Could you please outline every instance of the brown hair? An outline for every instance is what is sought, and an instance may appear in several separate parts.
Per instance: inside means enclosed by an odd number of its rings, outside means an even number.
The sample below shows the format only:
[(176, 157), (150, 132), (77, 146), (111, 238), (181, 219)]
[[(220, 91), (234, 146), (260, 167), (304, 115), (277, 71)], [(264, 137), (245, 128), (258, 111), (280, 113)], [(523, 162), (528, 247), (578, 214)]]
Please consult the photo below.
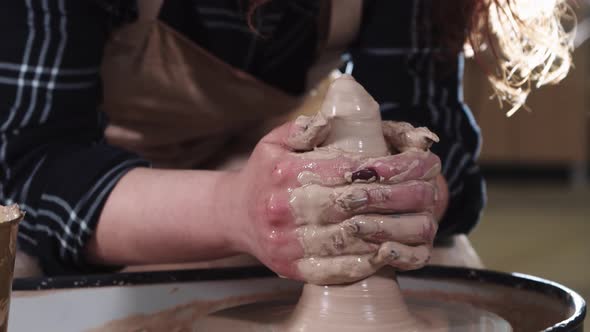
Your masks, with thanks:
[[(567, 0), (433, 0), (434, 6), (433, 18), (442, 31), (442, 42), (455, 50), (464, 49), (467, 56), (475, 57), (487, 76), (501, 105), (505, 103), (511, 106), (508, 116), (525, 106), (526, 100), (533, 87), (537, 88), (549, 84), (556, 84), (566, 77), (572, 64), (571, 54), (573, 50), (573, 31), (567, 31), (563, 22), (569, 20), (575, 27), (575, 16)], [(251, 0), (248, 14), (250, 27), (252, 27), (250, 19), (256, 8), (272, 0)]]

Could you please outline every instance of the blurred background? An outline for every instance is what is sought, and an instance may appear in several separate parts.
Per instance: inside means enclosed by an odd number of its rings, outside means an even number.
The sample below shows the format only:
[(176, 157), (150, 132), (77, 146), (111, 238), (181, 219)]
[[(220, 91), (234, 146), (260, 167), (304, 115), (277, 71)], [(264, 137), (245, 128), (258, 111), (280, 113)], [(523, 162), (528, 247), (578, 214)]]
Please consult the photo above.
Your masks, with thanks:
[[(588, 8), (589, 0), (579, 8), (579, 25), (573, 69), (567, 79), (557, 86), (545, 87), (533, 93), (527, 103), (532, 111), (521, 110), (508, 119), (495, 100), (491, 99), (492, 90), (475, 63), (466, 64), (465, 87), (465, 98), (481, 127), (484, 140), (480, 162), (488, 184), (488, 203), (480, 223), (469, 237), (487, 268), (502, 271), (527, 273), (561, 283), (577, 291), (590, 303), (590, 85), (590, 14)], [(585, 323), (590, 327), (590, 316)]]

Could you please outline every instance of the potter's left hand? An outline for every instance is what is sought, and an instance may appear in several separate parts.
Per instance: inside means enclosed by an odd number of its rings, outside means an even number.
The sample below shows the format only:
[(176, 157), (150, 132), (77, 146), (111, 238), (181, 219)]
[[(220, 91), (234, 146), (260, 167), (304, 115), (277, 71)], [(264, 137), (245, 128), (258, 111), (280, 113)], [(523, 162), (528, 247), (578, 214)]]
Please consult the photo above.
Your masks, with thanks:
[[(386, 264), (401, 269), (414, 269), (425, 265), (429, 258), (437, 226), (433, 214), (435, 204), (436, 188), (433, 182), (440, 172), (440, 159), (422, 147), (407, 149), (394, 141), (390, 141), (397, 151), (408, 151), (378, 158), (366, 158), (334, 151), (313, 149), (322, 144), (330, 130), (330, 120), (318, 115), (312, 118), (303, 118), (275, 129), (258, 144), (246, 166), (232, 182), (228, 197), (236, 214), (231, 242), (241, 251), (252, 254), (280, 275), (319, 284), (352, 282), (369, 276)], [(426, 141), (419, 139), (420, 145)]]
[[(371, 275), (387, 264), (401, 270), (419, 269), (429, 261), (437, 228), (437, 219), (443, 212), (441, 201), (446, 199), (446, 188), (444, 180), (440, 174), (440, 160), (427, 149), (439, 138), (426, 128), (415, 128), (408, 123), (387, 121), (382, 124), (385, 137), (394, 155), (366, 160), (347, 176), (349, 186), (328, 186), (324, 183), (315, 183), (312, 176), (305, 185), (294, 190), (296, 198), (291, 204), (302, 225), (297, 230), (305, 251), (304, 258), (300, 260), (298, 266), (307, 281), (319, 284), (352, 282)], [(303, 159), (308, 154), (317, 155), (316, 151), (301, 153)]]

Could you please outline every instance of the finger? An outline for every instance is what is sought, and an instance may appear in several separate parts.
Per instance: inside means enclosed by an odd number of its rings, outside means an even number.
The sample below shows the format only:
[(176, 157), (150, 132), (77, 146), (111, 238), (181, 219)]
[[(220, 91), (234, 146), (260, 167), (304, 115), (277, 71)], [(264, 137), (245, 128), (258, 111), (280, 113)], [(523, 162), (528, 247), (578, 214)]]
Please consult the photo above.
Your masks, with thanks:
[[(404, 183), (393, 185), (371, 184), (354, 184), (347, 188), (335, 198), (336, 206), (337, 210), (353, 214), (384, 213), (404, 213), (423, 212), (434, 206), (435, 196), (435, 188), (431, 183), (423, 181), (410, 181)], [(361, 198), (364, 196), (368, 198), (366, 202)]]
[[(380, 182), (393, 184), (411, 180), (428, 180), (437, 176), (441, 170), (441, 161), (435, 154), (428, 152), (411, 150), (399, 154), (378, 158), (373, 158), (360, 165), (356, 171), (369, 169), (374, 170), (377, 175)], [(352, 182), (353, 173), (346, 178)]]
[(287, 157), (276, 163), (273, 173), (274, 177), (274, 182), (289, 187), (296, 187), (309, 184), (318, 184), (326, 186), (334, 186), (346, 184), (348, 183), (344, 175), (353, 171), (358, 167), (360, 161), (343, 156), (339, 156), (328, 159), (308, 159), (303, 156), (305, 154), (299, 154), (291, 153)]
[(432, 210), (435, 204), (435, 186), (425, 181), (410, 181), (394, 185), (385, 185), (373, 183), (353, 184), (343, 187), (333, 188), (316, 185), (308, 185), (294, 189), (291, 194), (290, 203), (291, 210), (298, 224), (320, 224), (341, 222), (355, 215), (377, 213), (384, 214), (417, 213)]
[(398, 151), (403, 152), (409, 150), (418, 150), (425, 151), (429, 149), (434, 142), (439, 142), (438, 136), (426, 128), (422, 127), (416, 128), (409, 123), (405, 122), (387, 121), (383, 121), (383, 125), (382, 125), (384, 136), (392, 148)]
[(397, 242), (407, 245), (413, 245), (432, 244), (437, 230), (437, 225), (432, 215), (428, 213), (422, 214), (411, 214), (387, 216), (383, 215), (363, 215), (355, 216), (345, 221), (339, 226), (347, 231), (350, 238), (350, 236), (374, 243)]
[(278, 162), (275, 166), (276, 183), (281, 183), (290, 186), (313, 184), (318, 184), (326, 186), (336, 186), (351, 183), (368, 183), (377, 181), (394, 184), (411, 180), (430, 180), (440, 174), (441, 168), (440, 158), (430, 152), (408, 151), (400, 154), (379, 158), (375, 158), (365, 161), (345, 156), (339, 156), (323, 159), (307, 158), (307, 153), (298, 154), (292, 153), (290, 157)]
[(324, 116), (320, 111), (317, 114), (311, 117), (302, 115), (297, 118), (291, 127), (287, 138), (285, 142), (292, 150), (299, 151), (309, 151), (320, 145), (326, 138), (330, 129), (330, 124), (329, 119)]
[(377, 253), (358, 255), (351, 255), (335, 257), (313, 257), (300, 259), (297, 263), (298, 274), (301, 279), (311, 283), (320, 285), (350, 283), (363, 279), (373, 274), (385, 265), (390, 265), (401, 270), (411, 270), (420, 268), (426, 265), (430, 259), (431, 247), (425, 245), (421, 246), (413, 247), (403, 245), (393, 242), (387, 242), (382, 245)]
[(335, 225), (310, 225), (299, 227), (296, 232), (303, 249), (305, 257), (319, 257), (358, 254), (365, 254), (376, 252), (379, 247), (378, 243), (395, 241), (408, 245), (431, 244), (434, 238), (437, 226), (431, 214), (385, 216), (379, 215), (357, 216)]
[(353, 255), (333, 257), (313, 257), (300, 259), (297, 263), (299, 278), (309, 283), (320, 285), (336, 284), (351, 283), (365, 278), (373, 274), (379, 269), (387, 263), (375, 264), (372, 260), (374, 254), (366, 254), (364, 255)]
[(260, 140), (263, 143), (281, 146), (292, 151), (306, 151), (311, 150), (323, 142), (329, 133), (330, 125), (329, 121), (320, 112), (314, 116), (310, 117), (306, 116), (300, 116), (294, 121), (288, 122), (274, 129)]
[(412, 246), (408, 246), (395, 242), (387, 242), (382, 245), (378, 252), (372, 259), (371, 263), (377, 266), (382, 266), (386, 264), (401, 270), (413, 270), (418, 269), (426, 265), (430, 259), (432, 247), (428, 245)]
[(365, 242), (361, 238), (356, 236), (349, 225), (341, 224), (335, 225), (307, 225), (298, 228), (296, 233), (303, 249), (305, 257), (319, 257), (334, 256), (356, 254), (364, 254), (376, 252), (379, 248), (379, 244)]

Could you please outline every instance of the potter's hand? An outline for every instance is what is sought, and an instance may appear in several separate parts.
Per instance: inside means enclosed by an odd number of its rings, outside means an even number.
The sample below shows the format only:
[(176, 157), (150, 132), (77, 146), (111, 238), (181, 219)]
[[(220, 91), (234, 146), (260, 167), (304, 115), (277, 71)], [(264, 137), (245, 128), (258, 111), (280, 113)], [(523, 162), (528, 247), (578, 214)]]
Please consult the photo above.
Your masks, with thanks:
[[(440, 161), (436, 156), (426, 151), (411, 150), (395, 155), (367, 160), (339, 154), (323, 154), (311, 150), (323, 141), (330, 129), (329, 121), (320, 115), (310, 118), (303, 118), (278, 128), (260, 141), (246, 166), (240, 173), (233, 193), (236, 198), (236, 229), (234, 241), (242, 251), (251, 253), (280, 275), (320, 284), (350, 282), (369, 276), (386, 264), (403, 269), (419, 268), (427, 263), (436, 228), (432, 213), (435, 197), (435, 188), (431, 182), (440, 172)], [(372, 180), (367, 172), (376, 175)]]
[(402, 152), (410, 150), (427, 151), (435, 142), (439, 142), (438, 136), (426, 128), (424, 127), (420, 127), (416, 128), (407, 122), (387, 121), (383, 121), (382, 124), (383, 133), (390, 148), (389, 150)]
[(387, 264), (402, 270), (421, 268), (429, 261), (437, 228), (436, 217), (440, 215), (439, 209), (441, 196), (447, 186), (441, 186), (440, 163), (437, 157), (428, 151), (433, 142), (437, 142), (439, 137), (425, 128), (415, 128), (408, 123), (385, 121), (383, 125), (385, 138), (391, 150), (401, 153), (385, 157), (369, 159), (359, 166), (356, 172), (347, 173), (345, 177), (352, 185), (333, 188), (315, 184), (294, 189), (299, 199), (292, 203), (294, 210), (302, 213), (298, 220), (310, 223), (299, 228), (300, 239), (304, 239), (305, 259), (300, 260), (298, 267), (308, 281), (319, 284), (352, 282), (371, 275)]
[[(433, 143), (439, 142), (438, 136), (424, 127), (415, 128), (410, 124), (405, 122), (387, 121), (383, 121), (382, 126), (383, 132), (390, 151), (396, 152), (419, 151), (427, 151), (431, 147)], [(432, 171), (439, 174), (430, 181), (436, 187), (437, 199), (434, 209), (434, 215), (437, 222), (441, 220), (445, 213), (449, 202), (449, 191), (446, 180), (440, 172), (440, 168)]]

